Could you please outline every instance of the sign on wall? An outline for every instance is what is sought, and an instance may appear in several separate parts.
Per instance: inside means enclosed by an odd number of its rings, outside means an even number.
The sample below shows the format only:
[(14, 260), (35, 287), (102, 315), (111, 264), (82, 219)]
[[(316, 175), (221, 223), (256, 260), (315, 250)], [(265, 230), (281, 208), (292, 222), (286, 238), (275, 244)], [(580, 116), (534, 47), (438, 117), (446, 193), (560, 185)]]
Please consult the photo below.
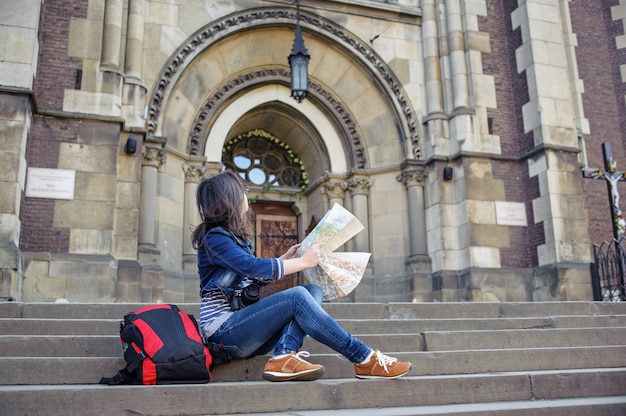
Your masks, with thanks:
[(36, 168), (28, 168), (26, 188), (26, 196), (36, 198), (61, 199), (66, 199), (70, 200), (74, 199), (75, 178), (76, 170)]
[(496, 201), (495, 205), (496, 207), (496, 220), (498, 225), (521, 226), (527, 226), (526, 208), (524, 203)]

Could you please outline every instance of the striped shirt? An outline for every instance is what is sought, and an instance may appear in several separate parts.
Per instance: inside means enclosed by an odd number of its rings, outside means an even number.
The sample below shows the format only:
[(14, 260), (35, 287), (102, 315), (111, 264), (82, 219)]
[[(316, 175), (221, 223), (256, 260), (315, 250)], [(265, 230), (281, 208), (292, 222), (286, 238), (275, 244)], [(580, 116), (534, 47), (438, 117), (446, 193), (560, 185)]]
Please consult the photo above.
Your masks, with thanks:
[(200, 311), (200, 328), (201, 326), (205, 338), (210, 338), (219, 328), (233, 313), (230, 307), (230, 302), (219, 289), (214, 289), (205, 293), (201, 300)]
[[(243, 241), (229, 230), (222, 227), (215, 227), (205, 235), (203, 249), (198, 251), (198, 268), (200, 279), (201, 298), (200, 311), (200, 325), (205, 338), (210, 338), (233, 313), (230, 306), (230, 293), (240, 294), (242, 289), (256, 281), (262, 285), (282, 278), (285, 272), (284, 261), (280, 258), (258, 258), (254, 256), (250, 240)], [(223, 272), (237, 273), (237, 279), (220, 279)], [(237, 288), (229, 287), (220, 287), (221, 284), (237, 284)]]

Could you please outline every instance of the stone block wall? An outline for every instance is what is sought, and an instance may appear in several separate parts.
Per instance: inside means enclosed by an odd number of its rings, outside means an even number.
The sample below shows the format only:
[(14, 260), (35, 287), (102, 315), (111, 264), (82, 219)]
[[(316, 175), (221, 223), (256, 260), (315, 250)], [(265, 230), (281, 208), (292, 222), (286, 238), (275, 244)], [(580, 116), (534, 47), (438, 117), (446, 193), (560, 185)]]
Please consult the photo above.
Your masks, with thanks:
[[(298, 107), (289, 99), (285, 57), (293, 39), (293, 19), (288, 13), (260, 17), (249, 10), (260, 8), (290, 10), (290, 6), (258, 0), (247, 3), (224, 1), (205, 7), (198, 2), (97, 0), (70, 1), (6, 0), (0, 10), (0, 162), (10, 168), (0, 173), (0, 297), (14, 295), (45, 302), (58, 298), (138, 301), (195, 301), (198, 286), (187, 241), (191, 182), (184, 176), (187, 162), (219, 164), (223, 141), (264, 123), (288, 141), (310, 169), (313, 186), (305, 202), (297, 202), (302, 230), (314, 213), (320, 217), (332, 197), (354, 209), (351, 191), (333, 196), (323, 190), (328, 178), (346, 181), (361, 174), (372, 186), (355, 200), (366, 217), (367, 237), (350, 242), (373, 252), (372, 262), (353, 300), (470, 300), (499, 301), (586, 299), (590, 243), (606, 238), (608, 228), (605, 184), (581, 179), (580, 166), (601, 164), (600, 143), (611, 140), (617, 160), (626, 166), (623, 132), (626, 125), (626, 42), (623, 34), (626, 0), (597, 2), (545, 1), (420, 1), (344, 3), (346, 11), (309, 5), (303, 9), (306, 43), (310, 53), (311, 97)], [(24, 194), (28, 167), (76, 170), (76, 191), (74, 200), (27, 198)], [(400, 179), (410, 166), (425, 170), (416, 192)], [(527, 223), (511, 224), (501, 221), (501, 207), (511, 206)], [(139, 141), (136, 154), (125, 154), (123, 145), (131, 135)], [(452, 180), (443, 180), (443, 168), (453, 168)]]
[(0, 163), (3, 167), (0, 176), (0, 299), (20, 297), (22, 292), (21, 277), (23, 265), (19, 244), (23, 220), (20, 214), (22, 206), (26, 177), (26, 150), (31, 131), (33, 112), (33, 103), (30, 97), (37, 71), (39, 47), (38, 30), (42, 0), (7, 0), (0, 3), (0, 88)]
[(3, 42), (0, 51), (0, 73), (1, 85), (27, 91), (32, 90), (37, 68), (39, 48), (38, 37), (38, 28), (43, 0), (5, 0), (0, 5), (0, 38)]

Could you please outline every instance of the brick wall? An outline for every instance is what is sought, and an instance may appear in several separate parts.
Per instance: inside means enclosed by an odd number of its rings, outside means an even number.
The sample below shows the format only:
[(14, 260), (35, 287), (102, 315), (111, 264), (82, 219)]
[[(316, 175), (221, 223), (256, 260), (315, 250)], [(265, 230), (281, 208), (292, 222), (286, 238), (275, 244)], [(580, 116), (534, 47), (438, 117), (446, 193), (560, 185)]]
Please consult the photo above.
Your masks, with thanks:
[(492, 120), (492, 134), (500, 136), (502, 154), (511, 159), (505, 160), (493, 160), (492, 165), (493, 177), (504, 181), (507, 202), (525, 202), (528, 223), (528, 227), (508, 227), (510, 248), (501, 248), (501, 265), (506, 268), (531, 267), (538, 264), (536, 247), (546, 242), (542, 224), (534, 224), (532, 209), (532, 199), (539, 195), (539, 186), (537, 178), (528, 178), (527, 159), (516, 160), (534, 147), (532, 133), (523, 133), (522, 105), (529, 101), (526, 73), (517, 74), (515, 51), (522, 43), (520, 29), (512, 31), (511, 14), (517, 7), (517, 2), (501, 0), (487, 0), (487, 15), (479, 18), (479, 29), (490, 34), (491, 53), (483, 54), (483, 69), (485, 73), (494, 76), (497, 96), (497, 109), (488, 109), (488, 115)]
[[(76, 72), (82, 68), (82, 59), (67, 57), (67, 49), (69, 38), (69, 25), (72, 18), (86, 18), (87, 12), (88, 0), (63, 1), (59, 0), (46, 0), (43, 4), (39, 36), (40, 47), (38, 65), (35, 82), (35, 98), (39, 112), (62, 111), (64, 90), (76, 88)], [(28, 252), (68, 253), (69, 249), (69, 229), (53, 227), (55, 200), (28, 198), (24, 196), (20, 214), (22, 229), (20, 237), (20, 248)], [(26, 158), (29, 167), (58, 168), (60, 142), (76, 142), (80, 120), (36, 116), (33, 121), (27, 145)]]
[[(61, 253), (67, 253), (69, 249), (69, 229), (53, 227), (54, 208), (55, 200), (25, 197), (21, 206), (21, 212), (22, 230), (20, 238), (20, 246), (23, 251)], [(34, 117), (29, 143), (26, 153), (27, 162), (29, 167), (58, 168), (59, 146), (62, 142), (76, 142), (81, 121), (72, 119), (61, 119), (50, 117)]]
[(69, 25), (72, 18), (87, 18), (87, 12), (88, 0), (75, 0), (71, 1), (55, 0), (47, 0), (43, 3), (39, 41), (40, 45), (38, 65), (35, 83), (35, 93), (39, 110), (52, 110), (61, 111), (63, 107), (63, 95), (65, 89), (74, 89), (76, 85), (76, 79), (77, 71), (82, 70), (82, 59), (68, 57), (67, 53), (69, 38)]
[[(492, 132), (500, 137), (502, 154), (516, 156), (521, 152), (523, 143), (518, 138), (523, 136), (523, 122), (520, 110), (521, 104), (528, 102), (528, 96), (525, 73), (517, 74), (515, 58), (515, 49), (521, 45), (521, 36), (518, 29), (515, 34), (511, 30), (511, 8), (505, 9), (501, 0), (487, 0), (488, 10), (487, 16), (479, 17), (479, 29), (490, 34), (491, 53), (484, 53), (482, 57), (484, 73), (494, 76), (497, 96), (497, 109), (488, 109), (488, 115), (493, 119)], [(510, 2), (505, 2), (508, 7)]]
[[(615, 41), (616, 37), (624, 34), (622, 20), (612, 21), (610, 8), (618, 4), (620, 0), (605, 0), (601, 1), (580, 1), (570, 2), (573, 30), (577, 34), (578, 44), (576, 51), (580, 74), (585, 86), (583, 101), (585, 116), (589, 119), (591, 135), (585, 138), (589, 166), (603, 168), (602, 143), (610, 141), (614, 157), (620, 169), (626, 169), (626, 154), (624, 150), (626, 126), (626, 111), (624, 101), (626, 89), (621, 80), (619, 65), (626, 64), (626, 50), (617, 51)], [(585, 179), (583, 183), (589, 214), (590, 237), (593, 244), (612, 239), (612, 226), (607, 188), (605, 181)], [(620, 195), (626, 195), (626, 184), (619, 185)], [(622, 210), (626, 209), (622, 202)]]

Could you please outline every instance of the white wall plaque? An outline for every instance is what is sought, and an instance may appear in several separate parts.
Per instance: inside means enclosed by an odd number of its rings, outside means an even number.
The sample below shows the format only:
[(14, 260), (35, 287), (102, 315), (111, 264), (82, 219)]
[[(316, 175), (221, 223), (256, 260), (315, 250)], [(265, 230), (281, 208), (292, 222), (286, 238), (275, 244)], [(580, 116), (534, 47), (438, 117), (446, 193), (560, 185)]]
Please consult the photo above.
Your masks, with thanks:
[(527, 226), (526, 208), (524, 203), (496, 201), (495, 203), (496, 209), (496, 221), (498, 225), (523, 226)]
[(36, 198), (62, 199), (66, 199), (70, 200), (74, 199), (75, 177), (75, 170), (36, 168), (28, 168), (26, 190), (26, 196)]

